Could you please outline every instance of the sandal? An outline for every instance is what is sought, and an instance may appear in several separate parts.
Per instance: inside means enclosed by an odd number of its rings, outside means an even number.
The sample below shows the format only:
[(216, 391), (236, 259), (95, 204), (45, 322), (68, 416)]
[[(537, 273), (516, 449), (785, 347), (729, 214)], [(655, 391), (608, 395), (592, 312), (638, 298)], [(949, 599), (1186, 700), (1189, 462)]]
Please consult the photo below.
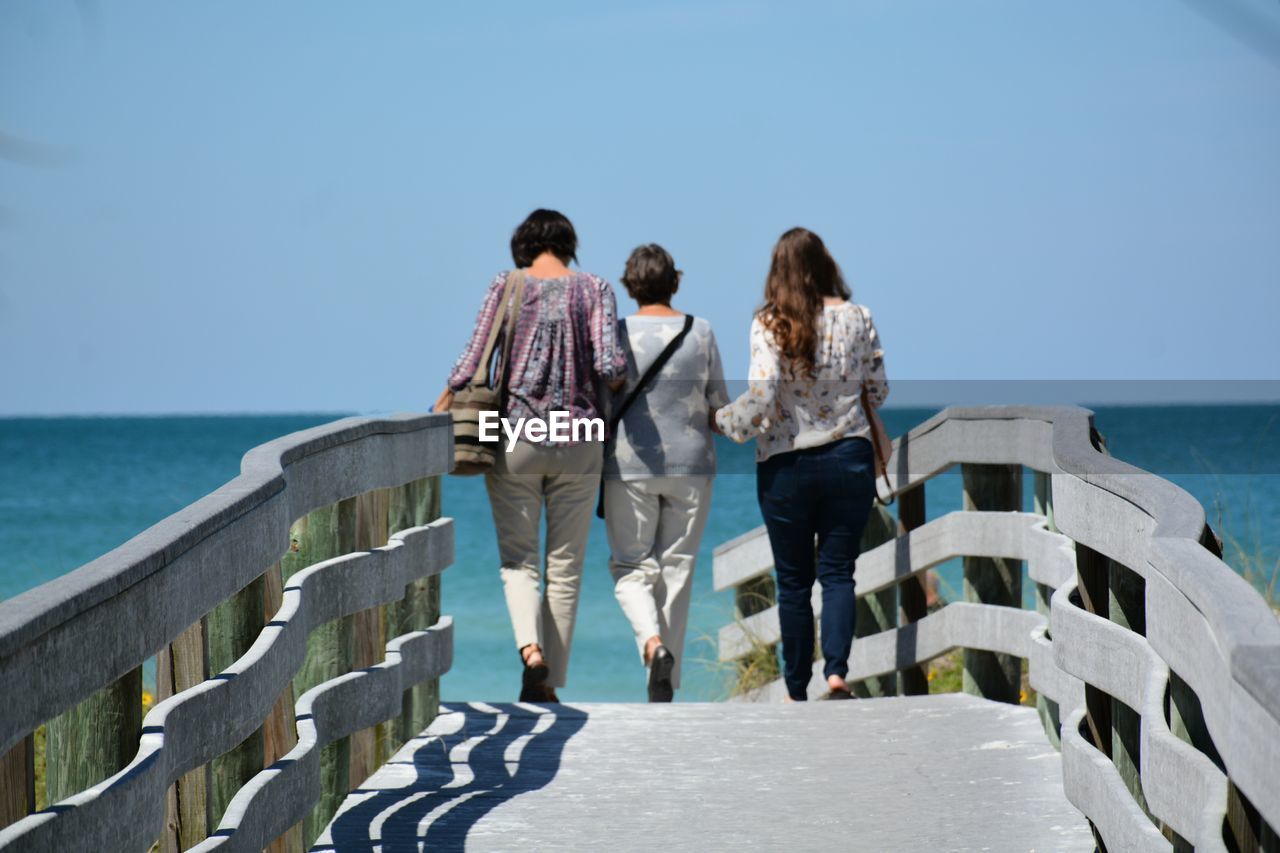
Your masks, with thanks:
[(549, 676), (549, 669), (540, 648), (536, 653), (540, 659), (538, 663), (530, 665), (529, 660), (533, 653), (526, 655), (526, 651), (535, 645), (530, 643), (519, 651), (523, 666), (521, 688), (518, 702), (540, 702), (555, 701), (548, 698), (548, 693), (554, 696), (553, 690), (547, 686), (545, 682)]

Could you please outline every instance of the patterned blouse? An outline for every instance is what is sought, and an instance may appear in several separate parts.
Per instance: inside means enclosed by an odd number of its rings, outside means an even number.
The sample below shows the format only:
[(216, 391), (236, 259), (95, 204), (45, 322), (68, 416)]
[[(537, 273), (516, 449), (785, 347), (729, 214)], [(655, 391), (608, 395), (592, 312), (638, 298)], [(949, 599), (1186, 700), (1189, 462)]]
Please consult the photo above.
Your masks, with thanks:
[(751, 357), (747, 391), (717, 413), (717, 424), (727, 436), (740, 443), (758, 435), (756, 457), (759, 462), (779, 453), (818, 446), (851, 437), (869, 437), (870, 427), (860, 401), (861, 388), (866, 384), (870, 405), (879, 409), (889, 393), (879, 338), (867, 309), (849, 302), (824, 307), (819, 326), (819, 339), (814, 378), (793, 376), (790, 366), (782, 363), (772, 337), (758, 316), (753, 320), (750, 337)]
[[(605, 280), (589, 273), (573, 272), (568, 276), (547, 280), (527, 274), (513, 342), (513, 354), (507, 374), (502, 415), (509, 418), (548, 418), (552, 411), (567, 411), (572, 419), (602, 417), (596, 379), (607, 381), (623, 377), (626, 372), (625, 355), (617, 340), (616, 302), (612, 286)], [(455, 392), (464, 388), (475, 374), (506, 284), (508, 271), (498, 274), (489, 286), (470, 340), (451, 372), (447, 385)]]

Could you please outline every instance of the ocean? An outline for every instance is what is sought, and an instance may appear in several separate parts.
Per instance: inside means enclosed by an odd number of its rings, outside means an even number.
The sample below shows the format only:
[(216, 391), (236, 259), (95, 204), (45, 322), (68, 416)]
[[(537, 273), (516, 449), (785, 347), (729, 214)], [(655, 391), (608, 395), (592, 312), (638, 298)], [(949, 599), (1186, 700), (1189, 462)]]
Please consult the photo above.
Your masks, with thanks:
[[(237, 475), (242, 453), (262, 442), (334, 419), (333, 413), (261, 416), (0, 418), (0, 599), (6, 599), (88, 562)], [(1227, 540), (1227, 559), (1238, 571), (1274, 578), (1280, 555), (1280, 405), (1096, 407), (1096, 422), (1114, 456), (1178, 483), (1205, 505), (1210, 523)], [(443, 610), (455, 618), (455, 660), (441, 687), (445, 699), (511, 701), (518, 692), (519, 666), (499, 580), (493, 526), (481, 478), (445, 477), (443, 511), (456, 519), (456, 560), (443, 577)], [(715, 663), (715, 635), (732, 617), (732, 595), (711, 589), (711, 553), (716, 545), (761, 524), (754, 494), (753, 447), (717, 439), (721, 474), (715, 483), (711, 513), (697, 569), (680, 700), (711, 700), (725, 696), (732, 673)], [(613, 596), (602, 520), (593, 521), (568, 686), (560, 692), (563, 699), (583, 701), (644, 701), (644, 676), (627, 623)], [(928, 488), (929, 518), (960, 508), (959, 474), (950, 471)], [(934, 413), (926, 409), (889, 409), (884, 418), (895, 436)], [(941, 567), (941, 590), (948, 599), (960, 596), (959, 562)], [(1023, 491), (1030, 509), (1030, 482)]]

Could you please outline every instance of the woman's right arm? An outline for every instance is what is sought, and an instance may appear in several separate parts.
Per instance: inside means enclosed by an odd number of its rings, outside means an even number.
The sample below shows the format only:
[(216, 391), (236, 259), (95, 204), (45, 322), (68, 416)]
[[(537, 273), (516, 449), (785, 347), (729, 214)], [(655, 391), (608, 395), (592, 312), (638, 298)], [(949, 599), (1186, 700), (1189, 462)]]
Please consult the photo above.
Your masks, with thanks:
[(502, 272), (492, 281), (476, 320), (471, 338), (456, 362), (448, 380), (448, 390), (453, 391), (461, 390), (469, 383), (480, 365), (484, 347), (493, 324), (505, 286), (508, 273)]
[(723, 433), (736, 442), (743, 443), (769, 428), (774, 412), (780, 372), (777, 356), (770, 337), (762, 322), (757, 317), (753, 322), (751, 330), (751, 359), (748, 380), (748, 389), (734, 401), (716, 412), (716, 423)]

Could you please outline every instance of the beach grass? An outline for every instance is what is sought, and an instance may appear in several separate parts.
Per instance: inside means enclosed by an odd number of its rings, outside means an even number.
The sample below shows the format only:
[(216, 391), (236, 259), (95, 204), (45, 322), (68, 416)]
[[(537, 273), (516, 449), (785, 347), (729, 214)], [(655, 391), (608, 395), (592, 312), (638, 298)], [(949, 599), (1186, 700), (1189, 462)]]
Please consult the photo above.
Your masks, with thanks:
[(1263, 526), (1253, 509), (1251, 494), (1247, 492), (1238, 507), (1233, 507), (1220, 495), (1214, 500), (1215, 531), (1221, 538), (1224, 561), (1254, 587), (1276, 614), (1280, 617), (1280, 554), (1268, 553), (1263, 534)]

